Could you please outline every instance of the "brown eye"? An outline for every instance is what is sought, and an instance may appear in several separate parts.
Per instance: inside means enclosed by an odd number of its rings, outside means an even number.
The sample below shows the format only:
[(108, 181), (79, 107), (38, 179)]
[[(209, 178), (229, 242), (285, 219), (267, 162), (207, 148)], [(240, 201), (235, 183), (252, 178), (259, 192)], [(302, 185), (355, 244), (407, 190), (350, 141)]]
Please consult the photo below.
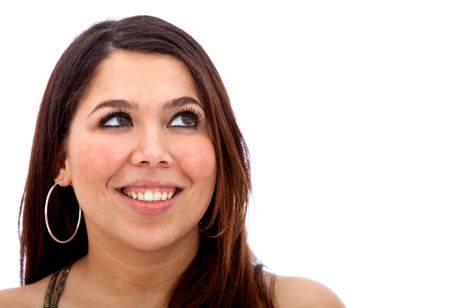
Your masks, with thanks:
[(129, 114), (122, 112), (114, 112), (101, 119), (100, 123), (100, 127), (106, 127), (104, 128), (115, 127), (126, 127), (133, 126), (132, 120)]
[(174, 116), (170, 122), (169, 126), (172, 127), (181, 127), (192, 128), (196, 128), (198, 124), (198, 115), (192, 112), (181, 112)]

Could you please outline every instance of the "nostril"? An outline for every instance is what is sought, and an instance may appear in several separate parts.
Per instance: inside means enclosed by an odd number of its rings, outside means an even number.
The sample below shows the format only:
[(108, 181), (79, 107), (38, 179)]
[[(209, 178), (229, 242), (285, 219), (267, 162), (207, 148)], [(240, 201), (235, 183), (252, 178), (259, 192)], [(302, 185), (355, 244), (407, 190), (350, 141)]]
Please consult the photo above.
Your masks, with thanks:
[(145, 152), (143, 151), (137, 151), (132, 154), (131, 159), (131, 163), (134, 165), (144, 167), (165, 167), (170, 165), (172, 161), (172, 156), (168, 153), (160, 152), (155, 150), (154, 152), (150, 151)]
[[(139, 162), (139, 165), (151, 165), (153, 164), (149, 161), (147, 160), (143, 160)], [(165, 166), (169, 164), (167, 161), (163, 160), (161, 161), (159, 161), (157, 165), (161, 166)]]
[(143, 160), (138, 163), (140, 164), (143, 165), (141, 164), (146, 165), (150, 165), (150, 162), (145, 160)]

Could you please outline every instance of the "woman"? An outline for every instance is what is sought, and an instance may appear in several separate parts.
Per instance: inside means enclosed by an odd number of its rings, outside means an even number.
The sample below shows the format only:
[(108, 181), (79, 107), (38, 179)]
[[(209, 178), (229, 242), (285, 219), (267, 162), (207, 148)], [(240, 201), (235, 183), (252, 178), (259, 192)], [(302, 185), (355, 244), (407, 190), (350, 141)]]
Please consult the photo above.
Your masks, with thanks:
[(335, 295), (323, 286), (305, 279), (280, 277), (267, 273), (253, 256), (247, 244), (245, 225), (246, 206), (250, 189), (250, 174), (246, 147), (234, 117), (226, 91), (213, 64), (199, 44), (183, 31), (157, 17), (137, 16), (117, 21), (100, 22), (82, 33), (65, 51), (50, 77), (39, 112), (22, 206), (21, 258), (23, 287), (1, 292), (0, 306), (50, 307), (125, 307), (343, 307)]

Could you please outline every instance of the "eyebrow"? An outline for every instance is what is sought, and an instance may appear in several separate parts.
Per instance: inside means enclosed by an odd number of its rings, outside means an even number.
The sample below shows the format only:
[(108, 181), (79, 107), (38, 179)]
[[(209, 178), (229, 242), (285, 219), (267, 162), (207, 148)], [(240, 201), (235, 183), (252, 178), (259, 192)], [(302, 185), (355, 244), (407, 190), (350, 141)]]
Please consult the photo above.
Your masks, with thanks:
[(199, 102), (194, 98), (190, 96), (181, 96), (183, 97), (176, 98), (164, 104), (163, 109), (172, 109), (188, 104), (195, 104), (199, 106), (199, 107), (203, 109), (203, 107), (201, 103)]
[(107, 100), (100, 103), (90, 112), (88, 116), (90, 116), (94, 113), (100, 109), (104, 108), (108, 108), (127, 109), (137, 109), (137, 108), (136, 104), (134, 104), (126, 100), (119, 99), (115, 99), (113, 100)]
[[(118, 99), (114, 99), (112, 100), (107, 100), (100, 103), (90, 112), (88, 116), (90, 116), (94, 113), (100, 109), (105, 108), (129, 109), (137, 109), (137, 104), (130, 102), (126, 100)], [(188, 104), (194, 104), (198, 106), (203, 109), (203, 105), (194, 98), (190, 96), (184, 96), (171, 100), (164, 104), (163, 109), (167, 110), (168, 109), (173, 109)]]

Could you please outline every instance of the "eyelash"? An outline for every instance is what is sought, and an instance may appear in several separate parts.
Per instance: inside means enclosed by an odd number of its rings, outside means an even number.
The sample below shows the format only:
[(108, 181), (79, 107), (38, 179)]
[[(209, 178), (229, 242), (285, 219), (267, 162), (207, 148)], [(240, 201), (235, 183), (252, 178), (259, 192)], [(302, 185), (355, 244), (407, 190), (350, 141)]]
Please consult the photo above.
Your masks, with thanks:
[[(104, 128), (124, 127), (129, 126), (133, 126), (133, 122), (130, 113), (120, 110), (111, 111), (107, 114), (101, 117), (99, 123), (99, 127)], [(178, 117), (182, 115), (189, 115), (193, 117), (195, 121), (195, 125), (191, 126), (183, 126), (177, 125), (172, 127), (186, 128), (195, 129), (198, 125), (201, 120), (202, 116), (201, 112), (192, 107), (188, 107), (182, 109), (173, 116), (169, 122), (169, 127), (171, 126), (170, 123)], [(119, 117), (125, 118), (131, 124), (122, 126), (104, 125), (109, 121), (115, 117)]]
[(121, 110), (117, 110), (115, 111), (111, 111), (107, 114), (101, 117), (100, 121), (99, 122), (99, 126), (103, 128), (120, 127), (125, 127), (123, 126), (117, 126), (109, 125), (105, 125), (107, 122), (115, 117), (119, 117), (120, 116), (127, 119), (127, 120), (130, 124), (125, 126), (133, 126), (133, 122), (130, 114), (127, 112)]
[(173, 116), (169, 122), (169, 126), (172, 121), (178, 117), (184, 115), (189, 115), (193, 117), (195, 121), (195, 125), (191, 126), (171, 126), (173, 127), (188, 128), (193, 129), (197, 128), (198, 125), (201, 120), (202, 116), (201, 112), (191, 107), (187, 107), (182, 109)]

